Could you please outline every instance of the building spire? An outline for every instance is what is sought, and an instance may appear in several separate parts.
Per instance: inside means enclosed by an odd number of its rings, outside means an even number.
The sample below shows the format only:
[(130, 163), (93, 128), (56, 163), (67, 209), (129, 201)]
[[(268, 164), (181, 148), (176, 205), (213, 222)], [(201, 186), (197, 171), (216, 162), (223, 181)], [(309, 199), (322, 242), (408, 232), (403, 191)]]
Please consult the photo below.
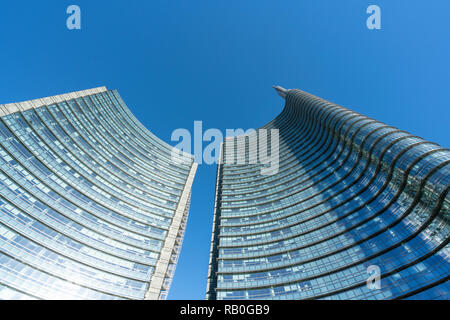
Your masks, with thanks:
[(286, 98), (286, 96), (288, 92), (288, 90), (286, 90), (286, 89), (279, 86), (273, 86), (273, 87), (282, 98)]

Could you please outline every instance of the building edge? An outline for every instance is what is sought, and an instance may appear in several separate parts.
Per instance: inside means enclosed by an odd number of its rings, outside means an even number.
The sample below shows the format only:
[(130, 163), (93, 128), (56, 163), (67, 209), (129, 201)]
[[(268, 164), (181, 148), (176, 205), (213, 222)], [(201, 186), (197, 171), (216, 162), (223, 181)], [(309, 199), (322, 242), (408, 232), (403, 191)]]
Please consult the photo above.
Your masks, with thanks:
[(182, 224), (189, 212), (189, 205), (192, 186), (195, 175), (198, 165), (197, 163), (193, 162), (183, 191), (170, 227), (154, 272), (150, 280), (149, 288), (145, 296), (145, 300), (163, 300), (166, 298), (161, 295), (161, 292), (169, 289), (164, 287), (167, 280), (171, 281), (173, 274), (169, 275), (169, 265), (173, 260), (178, 258), (178, 252), (174, 258), (174, 250), (177, 240), (181, 242), (184, 235), (184, 229)]

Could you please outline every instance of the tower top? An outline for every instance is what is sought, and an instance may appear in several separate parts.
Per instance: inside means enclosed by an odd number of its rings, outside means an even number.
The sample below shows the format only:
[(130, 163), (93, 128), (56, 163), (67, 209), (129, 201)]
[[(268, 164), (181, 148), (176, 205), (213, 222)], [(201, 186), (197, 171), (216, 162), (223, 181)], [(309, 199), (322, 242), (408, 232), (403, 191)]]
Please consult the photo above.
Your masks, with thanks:
[(60, 102), (78, 98), (87, 96), (107, 91), (107, 88), (104, 86), (91, 89), (79, 91), (63, 94), (42, 98), (20, 102), (4, 104), (0, 104), (0, 117), (4, 116), (21, 111), (25, 111), (29, 109), (43, 107), (41, 106), (49, 105)]
[(273, 87), (282, 98), (286, 98), (286, 96), (288, 92), (289, 91), (284, 88), (279, 86), (273, 86)]

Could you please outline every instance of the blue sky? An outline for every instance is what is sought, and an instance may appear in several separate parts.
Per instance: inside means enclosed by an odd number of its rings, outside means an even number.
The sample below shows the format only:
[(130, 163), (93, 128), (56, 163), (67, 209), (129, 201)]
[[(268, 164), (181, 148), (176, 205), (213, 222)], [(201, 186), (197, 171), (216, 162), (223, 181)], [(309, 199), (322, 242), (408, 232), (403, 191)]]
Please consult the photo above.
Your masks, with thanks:
[[(111, 89), (118, 89), (128, 106), (149, 129), (168, 143), (173, 129), (180, 128), (193, 129), (193, 120), (202, 120), (204, 128), (257, 128), (276, 116), (283, 109), (283, 102), (271, 87), (274, 83), (287, 88), (299, 88), (450, 148), (449, 122), (450, 118), (450, 30), (449, 25), (450, 1), (400, 0), (302, 0), (282, 1), (162, 0), (140, 1), (72, 0), (22, 1), (2, 1), (0, 7), (0, 103), (19, 101), (105, 85)], [(201, 165), (194, 182), (190, 216), (185, 241), (169, 299), (203, 299), (205, 295), (213, 210), (216, 166)], [(82, 13), (82, 30), (72, 32), (66, 28), (66, 8), (72, 4), (80, 5)], [(382, 15), (382, 30), (371, 31), (366, 28), (366, 8), (372, 4), (380, 5)]]

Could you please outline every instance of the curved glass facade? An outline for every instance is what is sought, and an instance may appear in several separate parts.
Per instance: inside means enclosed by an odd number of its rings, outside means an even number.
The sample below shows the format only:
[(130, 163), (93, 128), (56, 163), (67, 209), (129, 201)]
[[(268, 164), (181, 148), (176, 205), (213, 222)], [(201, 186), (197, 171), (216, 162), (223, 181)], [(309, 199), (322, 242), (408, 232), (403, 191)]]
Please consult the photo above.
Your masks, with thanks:
[(0, 299), (165, 299), (174, 273), (188, 214), (191, 188), (196, 166), (191, 155), (180, 155), (177, 162), (172, 161), (171, 147), (148, 131), (130, 112), (116, 90), (109, 91), (103, 87), (53, 97), (0, 106)]
[[(279, 170), (271, 175), (261, 175), (262, 164), (240, 164), (223, 161), (218, 165), (214, 219), (207, 295), (209, 299), (448, 299), (450, 290), (449, 216), (450, 204), (450, 151), (432, 143), (299, 90), (281, 91), (287, 103), (281, 114), (261, 129), (279, 129), (279, 148), (269, 147), (279, 152)], [(236, 150), (238, 137), (224, 140), (222, 159), (225, 159), (229, 144)], [(256, 150), (255, 141), (247, 135), (243, 151)]]

